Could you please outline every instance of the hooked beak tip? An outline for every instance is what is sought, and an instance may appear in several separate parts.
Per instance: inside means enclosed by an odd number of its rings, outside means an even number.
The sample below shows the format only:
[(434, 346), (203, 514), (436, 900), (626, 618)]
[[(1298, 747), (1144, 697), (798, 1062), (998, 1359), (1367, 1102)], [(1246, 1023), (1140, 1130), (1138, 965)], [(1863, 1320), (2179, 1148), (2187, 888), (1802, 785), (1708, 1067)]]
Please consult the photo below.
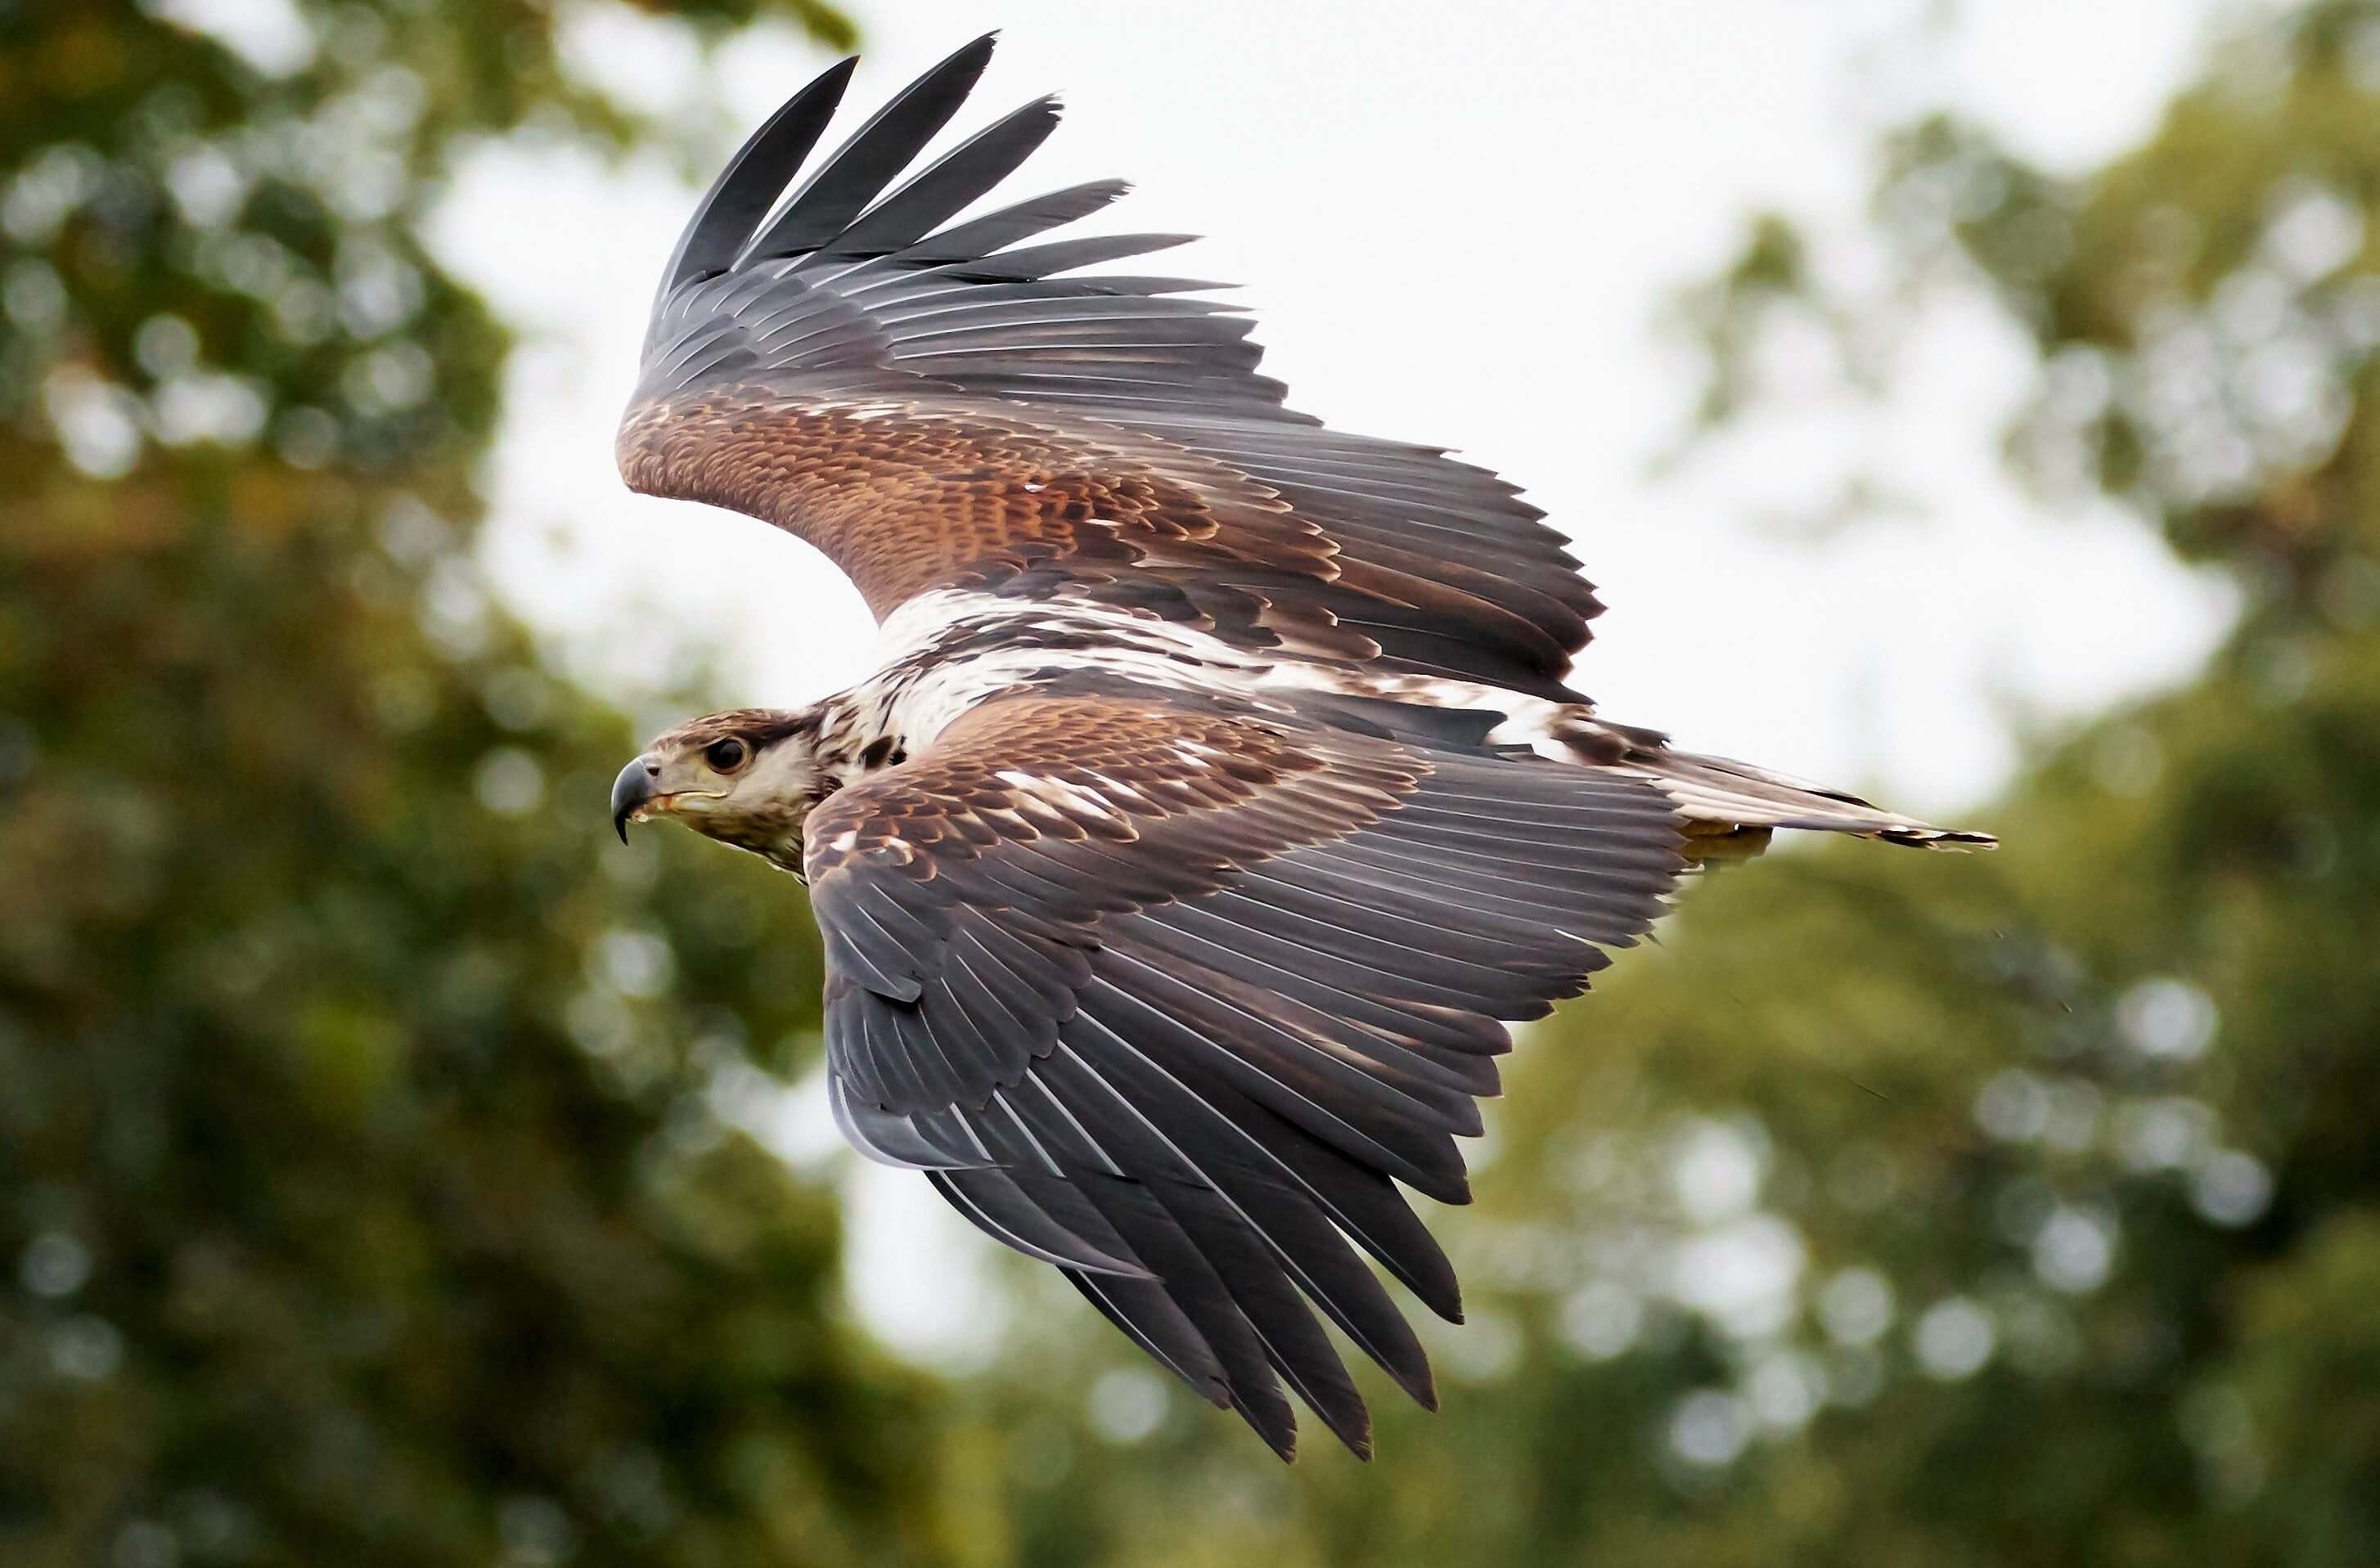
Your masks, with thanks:
[(626, 826), (650, 801), (660, 769), (658, 762), (649, 756), (639, 755), (625, 767), (615, 780), (610, 802), (612, 816), (616, 832), (624, 845), (627, 843)]

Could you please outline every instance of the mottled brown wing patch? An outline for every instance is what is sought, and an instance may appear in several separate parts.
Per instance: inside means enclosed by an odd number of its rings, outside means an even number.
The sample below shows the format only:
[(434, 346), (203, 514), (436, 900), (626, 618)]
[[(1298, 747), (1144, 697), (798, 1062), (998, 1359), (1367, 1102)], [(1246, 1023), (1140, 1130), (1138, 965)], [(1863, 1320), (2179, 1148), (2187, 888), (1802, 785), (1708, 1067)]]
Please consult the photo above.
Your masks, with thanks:
[(757, 390), (724, 389), (633, 409), (619, 435), (620, 469), (633, 489), (724, 506), (780, 525), (820, 549), (852, 578), (880, 620), (909, 597), (1001, 566), (1245, 566), (1324, 583), (1335, 578), (1334, 547), (1266, 489), (1220, 464), (1119, 432), (1085, 433), (1061, 416), (1045, 421), (1003, 410), (913, 397), (793, 404)]
[(914, 760), (830, 798), (808, 820), (806, 868), (815, 887), (862, 858), (911, 867), (915, 875), (930, 876), (936, 856), (972, 857), (997, 844), (1098, 838), (1160, 851), (1173, 860), (1151, 860), (1148, 869), (1178, 882), (1177, 894), (1214, 884), (1233, 858), (1249, 863), (1289, 844), (1339, 837), (1392, 808), (1427, 767), (1395, 748), (1330, 739), (1332, 754), (1259, 719), (1184, 711), (1155, 702), (1026, 694), (991, 702), (964, 715)]

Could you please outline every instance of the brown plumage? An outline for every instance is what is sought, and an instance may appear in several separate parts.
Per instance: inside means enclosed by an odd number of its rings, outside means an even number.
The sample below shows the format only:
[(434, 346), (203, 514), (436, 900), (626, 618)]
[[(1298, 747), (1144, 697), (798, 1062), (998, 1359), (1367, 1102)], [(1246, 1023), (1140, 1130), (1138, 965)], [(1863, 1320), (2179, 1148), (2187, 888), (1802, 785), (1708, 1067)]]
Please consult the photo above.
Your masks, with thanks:
[(1457, 1203), (1469, 1192), (1457, 1139), (1476, 1133), (1511, 1021), (1540, 1016), (1647, 930), (1688, 861), (1755, 847), (1783, 826), (1927, 846), (1983, 842), (1602, 719), (1565, 679), (1598, 606), (1560, 540), (1507, 482), (1433, 448), (1342, 434), (1285, 408), (1240, 317), (1182, 279), (1081, 271), (1180, 242), (1171, 235), (1040, 240), (1123, 192), (1098, 182), (953, 221), (1015, 169), (1056, 123), (1051, 101), (1025, 105), (915, 175), (904, 173), (959, 106), (990, 53), (987, 38), (927, 72), (790, 189), (850, 78), (848, 61), (800, 92), (747, 142), (705, 198), (666, 268), (617, 453), (631, 486), (737, 509), (798, 534), (850, 575), (884, 627), (879, 672), (809, 709), (720, 713), (671, 730), (620, 775), (613, 820), (667, 814), (807, 878), (825, 951), (829, 1101), (850, 1140), (871, 1158), (919, 1169), (973, 1224), (1053, 1266), (1148, 1354), (1290, 1454), (1293, 1392), (1357, 1453), (1369, 1452), (1369, 1418), (1318, 1313), (1425, 1405), (1436, 1397), (1420, 1345), (1361, 1254), (1449, 1319), (1461, 1313), (1453, 1272), (1399, 1188)]

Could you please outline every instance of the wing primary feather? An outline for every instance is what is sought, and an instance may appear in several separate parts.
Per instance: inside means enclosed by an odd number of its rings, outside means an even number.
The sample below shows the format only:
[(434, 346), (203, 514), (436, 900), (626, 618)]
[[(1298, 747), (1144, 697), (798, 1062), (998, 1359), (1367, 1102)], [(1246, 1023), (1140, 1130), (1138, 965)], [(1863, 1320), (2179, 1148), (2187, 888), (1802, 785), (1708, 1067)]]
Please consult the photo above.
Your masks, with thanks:
[(983, 1162), (945, 1148), (927, 1138), (911, 1120), (854, 1100), (852, 1088), (839, 1073), (830, 1072), (828, 1079), (830, 1110), (840, 1132), (866, 1157), (876, 1163), (901, 1168), (925, 1170), (979, 1166)]
[[(1462, 1161), (1451, 1137), (1398, 1124), (1378, 1114), (1362, 1115), (1362, 1126), (1338, 1107), (1322, 1103), (1299, 1086), (1212, 1040), (1128, 991), (1111, 985), (1105, 988), (1111, 1010), (1134, 1015), (1130, 1025), (1146, 1043), (1170, 1039), (1177, 1050), (1195, 1059), (1203, 1057), (1243, 1092), (1342, 1150), (1441, 1201), (1460, 1205), (1470, 1200)], [(1361, 1114), (1370, 1107), (1350, 1108)]]
[[(1314, 1184), (1213, 1100), (1208, 1090), (1167, 1069), (1112, 1031), (1099, 1026), (1120, 1055), (1119, 1067), (1145, 1083), (1148, 1109), (1136, 1111), (1175, 1152), (1202, 1128), (1222, 1133), (1229, 1154), (1208, 1177), (1241, 1217), (1272, 1249), (1292, 1278), (1378, 1365), (1426, 1406), (1435, 1403), (1426, 1353), (1375, 1277), (1354, 1258), (1342, 1237), (1322, 1217), (1332, 1206)], [(1235, 1162), (1251, 1155), (1262, 1169), (1249, 1172)], [(1173, 1115), (1157, 1123), (1168, 1104), (1194, 1116)]]
[(1213, 1352), (1193, 1324), (1160, 1285), (1123, 1281), (1066, 1268), (1062, 1274), (1099, 1312), (1146, 1353), (1172, 1372), (1207, 1401), (1220, 1408), (1232, 1408), (1230, 1383)]
[(1073, 1112), (1037, 1078), (1029, 1077), (1024, 1081), (1038, 1092), (1054, 1113), (1062, 1119), (1084, 1146), (1101, 1163), (1108, 1176), (1120, 1176), (1122, 1173), (1075, 1116)]
[(1420, 1003), (1398, 1004), (1376, 997), (1342, 973), (1334, 975), (1327, 968), (1303, 965), (1300, 951), (1252, 932), (1228, 947), (1185, 923), (1152, 921), (1151, 947), (1210, 965), (1234, 963), (1260, 971), (1269, 983), (1286, 993), (1342, 1010), (1349, 1020), (1402, 1041), (1411, 1049), (1426, 1052), (1446, 1075), (1448, 1082), (1479, 1097), (1499, 1092), (1491, 1057), (1509, 1049), (1509, 1036), (1500, 1023), (1465, 1018), (1463, 1027), (1450, 1023), (1445, 1009)]
[(1060, 120), (1060, 104), (1054, 95), (1024, 105), (974, 135), (863, 214), (817, 253), (822, 259), (865, 259), (903, 250), (994, 187), (1044, 142)]
[(965, 45), (911, 83), (867, 121), (787, 198), (782, 210), (738, 254), (735, 264), (813, 251), (832, 240), (896, 177), (955, 114), (990, 57), (996, 35), (987, 34)]
[(1000, 1171), (953, 1172), (928, 1170), (928, 1179), (944, 1198), (980, 1228), (1016, 1251), (1059, 1267), (1131, 1278), (1153, 1278), (1136, 1264), (1104, 1252), (1063, 1229)]
[(1369, 1454), (1368, 1417), (1339, 1357), (1255, 1229), (1206, 1175), (1080, 1054), (1062, 1047), (1041, 1070), (1064, 1079), (1050, 1087), (1075, 1103), (1077, 1114), (1099, 1124), (1103, 1144), (1138, 1147), (1138, 1164), (1151, 1172), (1135, 1190), (1167, 1220), (1164, 1229), (1180, 1248), (1168, 1263), (1142, 1253), (1217, 1350), (1230, 1375), (1235, 1407), (1284, 1459), (1294, 1453), (1295, 1420), (1280, 1393), (1277, 1373), (1354, 1453)]
[(1163, 1281), (1163, 1290), (1208, 1350), (1219, 1369), (1228, 1403), (1272, 1450), (1286, 1461), (1295, 1453), (1296, 1421), (1260, 1340), (1211, 1262), (1145, 1182), (1092, 1180), (1085, 1189), (1136, 1254)]
[(1459, 1088), (1445, 1084), (1415, 1085), (1389, 1075), (1380, 1062), (1359, 1066), (1324, 1045), (1315, 1033), (1310, 1010), (1286, 997), (1272, 997), (1270, 1012), (1260, 1012), (1246, 985), (1234, 983), (1216, 970), (1199, 969), (1175, 977), (1118, 947), (1114, 958), (1147, 977), (1143, 989), (1180, 988), (1216, 1012), (1218, 1021), (1229, 1027), (1242, 1059), (1264, 1058), (1263, 1071), (1279, 1082), (1292, 1073), (1319, 1092), (1339, 1099), (1365, 1098), (1395, 1121), (1465, 1136), (1478, 1135), (1477, 1115), (1471, 1097)]
[(808, 156), (837, 109), (858, 60), (855, 55), (834, 64), (785, 102), (739, 149), (716, 177), (686, 226), (663, 271), (654, 305), (657, 318), (662, 302), (685, 283), (727, 271), (785, 187), (792, 171)]
[(1020, 241), (1090, 215), (1121, 198), (1131, 188), (1125, 180), (1109, 179), (1085, 183), (1023, 200), (929, 235), (905, 249), (895, 259), (904, 264), (928, 265), (978, 259)]
[[(1153, 253), (1180, 247), (1199, 236), (1170, 232), (1082, 237), (1006, 250), (950, 268), (953, 275), (1004, 282), (1030, 282), (1087, 266)], [(1071, 280), (1090, 283), (1097, 279)]]
[(997, 1106), (1014, 1127), (1026, 1146), (1051, 1175), (1061, 1174), (1063, 1168), (1003, 1092), (995, 1092), (989, 1104)]

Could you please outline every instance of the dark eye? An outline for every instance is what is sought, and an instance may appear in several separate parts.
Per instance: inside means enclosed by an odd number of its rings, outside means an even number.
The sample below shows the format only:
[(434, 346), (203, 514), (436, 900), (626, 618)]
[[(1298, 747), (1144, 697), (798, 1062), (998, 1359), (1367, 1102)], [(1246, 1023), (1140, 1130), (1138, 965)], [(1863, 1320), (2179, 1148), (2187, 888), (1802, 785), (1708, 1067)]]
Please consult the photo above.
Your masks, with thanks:
[(740, 738), (731, 736), (713, 742), (705, 749), (705, 759), (710, 767), (721, 773), (732, 772), (745, 765), (749, 755), (749, 749), (746, 742)]

